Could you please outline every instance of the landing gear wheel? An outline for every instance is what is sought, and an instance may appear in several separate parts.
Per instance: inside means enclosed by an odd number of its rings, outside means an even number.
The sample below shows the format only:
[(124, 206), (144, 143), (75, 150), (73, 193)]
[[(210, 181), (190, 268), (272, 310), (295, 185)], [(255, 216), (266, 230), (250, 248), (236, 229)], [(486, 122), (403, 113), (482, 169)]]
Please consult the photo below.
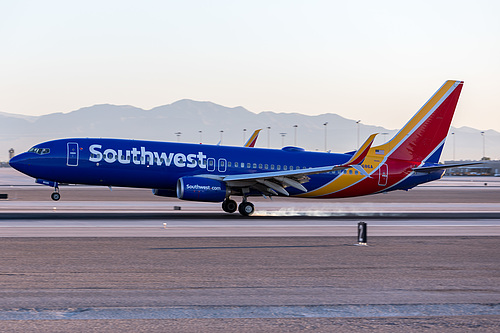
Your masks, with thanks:
[(243, 202), (239, 205), (238, 209), (241, 215), (245, 216), (249, 216), (253, 214), (255, 210), (253, 204), (249, 202)]
[(58, 201), (60, 199), (61, 195), (57, 192), (53, 192), (51, 195), (51, 199), (55, 201)]
[(232, 213), (236, 211), (238, 206), (236, 202), (236, 201), (229, 199), (228, 200), (224, 200), (222, 204), (222, 208), (225, 212)]

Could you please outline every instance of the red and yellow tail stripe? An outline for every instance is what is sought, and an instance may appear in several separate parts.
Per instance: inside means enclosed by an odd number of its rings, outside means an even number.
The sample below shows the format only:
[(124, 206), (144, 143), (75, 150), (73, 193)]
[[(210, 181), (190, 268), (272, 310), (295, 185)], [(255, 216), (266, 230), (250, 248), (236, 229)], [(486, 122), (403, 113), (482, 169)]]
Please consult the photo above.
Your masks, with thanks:
[(405, 126), (396, 134), (394, 138), (387, 143), (373, 148), (374, 151), (382, 152), (386, 155), (394, 159), (406, 160), (420, 162), (446, 138), (457, 103), (463, 85), (463, 81), (459, 81), (449, 80), (444, 83), (438, 91), (434, 94)]

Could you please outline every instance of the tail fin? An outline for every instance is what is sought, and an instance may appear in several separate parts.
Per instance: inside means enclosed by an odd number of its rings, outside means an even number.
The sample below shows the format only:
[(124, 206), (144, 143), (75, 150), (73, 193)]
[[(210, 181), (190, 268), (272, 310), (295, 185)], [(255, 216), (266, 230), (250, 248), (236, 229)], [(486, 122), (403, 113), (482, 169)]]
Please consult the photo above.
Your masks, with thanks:
[(259, 133), (262, 130), (260, 129), (256, 130), (255, 130), (251, 137), (248, 140), (245, 144), (244, 147), (254, 147), (256, 143)]
[(413, 117), (390, 141), (385, 144), (373, 148), (375, 155), (383, 155), (390, 156), (390, 158), (417, 162), (424, 161), (438, 163), (444, 144), (461, 91), (463, 85), (463, 81), (448, 80), (441, 87)]

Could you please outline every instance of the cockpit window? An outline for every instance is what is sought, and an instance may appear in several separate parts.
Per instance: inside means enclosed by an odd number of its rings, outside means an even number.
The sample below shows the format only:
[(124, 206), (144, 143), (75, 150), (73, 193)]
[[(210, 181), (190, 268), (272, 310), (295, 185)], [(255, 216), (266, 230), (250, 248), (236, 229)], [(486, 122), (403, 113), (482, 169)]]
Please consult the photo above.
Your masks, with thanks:
[(37, 154), (42, 155), (50, 153), (50, 149), (48, 148), (43, 148), (33, 147), (29, 149), (28, 152), (32, 152)]

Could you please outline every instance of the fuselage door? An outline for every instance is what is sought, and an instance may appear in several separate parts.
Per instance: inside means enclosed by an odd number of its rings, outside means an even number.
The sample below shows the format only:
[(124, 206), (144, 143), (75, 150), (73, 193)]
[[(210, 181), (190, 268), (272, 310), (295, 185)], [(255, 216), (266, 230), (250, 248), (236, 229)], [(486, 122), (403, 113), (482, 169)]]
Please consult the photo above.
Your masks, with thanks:
[(67, 166), (78, 166), (79, 153), (78, 144), (79, 143), (69, 142), (67, 144)]
[(226, 172), (227, 164), (227, 160), (223, 158), (222, 158), (218, 160), (218, 171), (221, 172)]
[(207, 171), (212, 172), (215, 170), (215, 159), (213, 158), (208, 158), (207, 161)]
[(388, 181), (388, 168), (387, 164), (382, 164), (380, 168), (379, 169), (379, 174), (378, 185), (381, 186), (386, 186)]

